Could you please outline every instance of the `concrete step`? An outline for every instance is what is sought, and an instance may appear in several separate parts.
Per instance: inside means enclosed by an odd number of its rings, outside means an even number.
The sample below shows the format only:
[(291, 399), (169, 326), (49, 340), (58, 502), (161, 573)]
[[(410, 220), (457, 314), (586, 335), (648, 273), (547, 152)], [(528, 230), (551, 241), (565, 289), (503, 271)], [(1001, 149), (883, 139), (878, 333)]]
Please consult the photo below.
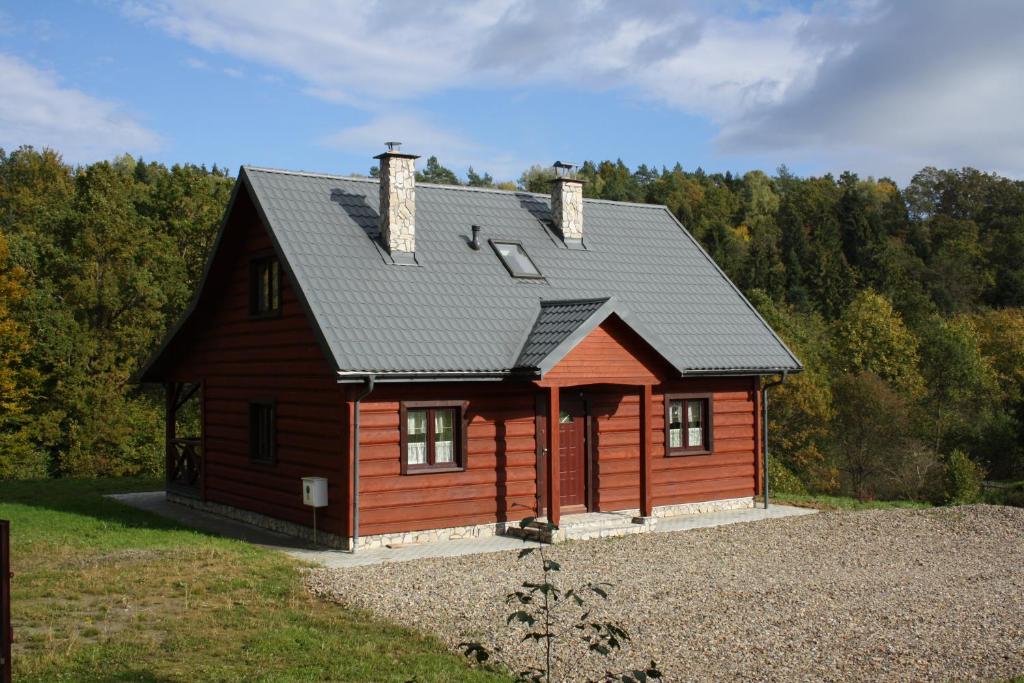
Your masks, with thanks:
[(567, 540), (587, 540), (628, 535), (647, 532), (653, 529), (654, 521), (637, 518), (615, 514), (590, 513), (581, 515), (574, 515), (564, 518), (558, 529), (549, 529), (543, 519), (535, 522), (524, 528), (519, 527), (509, 530), (510, 534), (530, 540), (547, 543), (556, 543)]

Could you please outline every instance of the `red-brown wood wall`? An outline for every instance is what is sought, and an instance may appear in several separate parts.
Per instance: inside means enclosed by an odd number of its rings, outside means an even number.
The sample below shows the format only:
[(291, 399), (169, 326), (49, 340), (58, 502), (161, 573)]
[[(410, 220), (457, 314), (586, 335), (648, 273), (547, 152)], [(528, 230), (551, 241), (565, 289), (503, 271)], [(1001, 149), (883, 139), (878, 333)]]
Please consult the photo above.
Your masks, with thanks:
[[(319, 528), (339, 533), (346, 519), (346, 483), (343, 476), (346, 454), (344, 398), (286, 273), (281, 276), (281, 316), (256, 320), (249, 315), (249, 262), (252, 257), (272, 252), (272, 244), (245, 192), (241, 189), (222, 246), (210, 274), (208, 286), (196, 314), (170, 350), (175, 361), (166, 369), (169, 380), (203, 382), (205, 416), (205, 491), (208, 500), (311, 526), (312, 510), (301, 503), (301, 478), (305, 476), (327, 476), (329, 483), (329, 507), (318, 511)], [(249, 400), (275, 399), (277, 414), (276, 464), (252, 463), (249, 458)]]
[(662, 377), (669, 376), (671, 369), (663, 359), (640, 337), (622, 321), (614, 315), (596, 328), (543, 377), (545, 382), (569, 385), (625, 382), (630, 383), (658, 383)]
[[(534, 405), (536, 388), (524, 383), (464, 383), (439, 384), (378, 384), (376, 390), (361, 404), (360, 503), (360, 536), (514, 520), (536, 514), (536, 463)], [(467, 402), (465, 470), (461, 472), (401, 475), (400, 471), (399, 408), (401, 400), (458, 400)]]

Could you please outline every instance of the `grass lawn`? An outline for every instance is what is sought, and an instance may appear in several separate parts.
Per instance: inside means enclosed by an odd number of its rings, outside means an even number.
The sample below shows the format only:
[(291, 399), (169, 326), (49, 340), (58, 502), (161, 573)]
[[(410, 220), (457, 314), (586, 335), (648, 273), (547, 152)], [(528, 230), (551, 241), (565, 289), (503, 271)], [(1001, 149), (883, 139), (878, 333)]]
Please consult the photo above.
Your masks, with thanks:
[(902, 500), (898, 501), (871, 500), (861, 501), (852, 497), (805, 494), (780, 494), (770, 494), (770, 501), (786, 504), (823, 510), (856, 510), (901, 508), (912, 509), (918, 509), (932, 507), (932, 505), (923, 502)]
[(155, 480), (126, 479), (118, 480), (59, 480), (36, 482), (0, 482), (0, 518), (11, 519), (13, 618), (15, 632), (14, 675), (16, 681), (401, 681), (506, 681), (497, 675), (468, 669), (461, 657), (447, 653), (438, 640), (311, 598), (302, 587), (299, 563), (279, 553), (194, 531), (101, 497), (107, 493), (161, 488)]

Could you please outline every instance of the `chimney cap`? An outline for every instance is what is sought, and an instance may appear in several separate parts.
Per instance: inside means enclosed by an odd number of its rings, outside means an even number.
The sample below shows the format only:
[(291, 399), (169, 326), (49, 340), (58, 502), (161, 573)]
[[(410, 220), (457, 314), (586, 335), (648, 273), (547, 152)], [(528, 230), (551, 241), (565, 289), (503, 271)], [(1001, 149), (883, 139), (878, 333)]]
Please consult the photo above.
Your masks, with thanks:
[(399, 141), (387, 141), (384, 143), (388, 150), (373, 157), (376, 159), (381, 159), (385, 157), (393, 157), (411, 159), (418, 159), (419, 155), (405, 153), (401, 152), (401, 147), (402, 143)]
[(576, 180), (576, 172), (580, 166), (576, 163), (565, 161), (557, 160), (553, 163), (553, 167), (555, 170), (556, 180)]

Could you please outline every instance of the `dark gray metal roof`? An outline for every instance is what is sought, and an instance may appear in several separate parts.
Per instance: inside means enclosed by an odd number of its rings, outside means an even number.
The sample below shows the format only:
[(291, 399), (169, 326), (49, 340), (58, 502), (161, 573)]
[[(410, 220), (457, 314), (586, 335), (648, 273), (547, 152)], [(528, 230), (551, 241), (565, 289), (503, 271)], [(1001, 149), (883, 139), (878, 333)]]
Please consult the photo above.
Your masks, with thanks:
[[(549, 197), (531, 193), (421, 184), (416, 187), (416, 265), (397, 265), (378, 242), (378, 184), (375, 180), (242, 167), (240, 182), (246, 183), (340, 373), (474, 374), (503, 373), (535, 360), (571, 324), (614, 297), (616, 309), (628, 310), (631, 324), (659, 340), (657, 350), (683, 372), (756, 372), (799, 371), (798, 361), (665, 206), (584, 200), (584, 249), (567, 249), (551, 227)], [(511, 278), (492, 249), (470, 249), (471, 225), (482, 225), (482, 239), (520, 241), (545, 277), (541, 281)]]

